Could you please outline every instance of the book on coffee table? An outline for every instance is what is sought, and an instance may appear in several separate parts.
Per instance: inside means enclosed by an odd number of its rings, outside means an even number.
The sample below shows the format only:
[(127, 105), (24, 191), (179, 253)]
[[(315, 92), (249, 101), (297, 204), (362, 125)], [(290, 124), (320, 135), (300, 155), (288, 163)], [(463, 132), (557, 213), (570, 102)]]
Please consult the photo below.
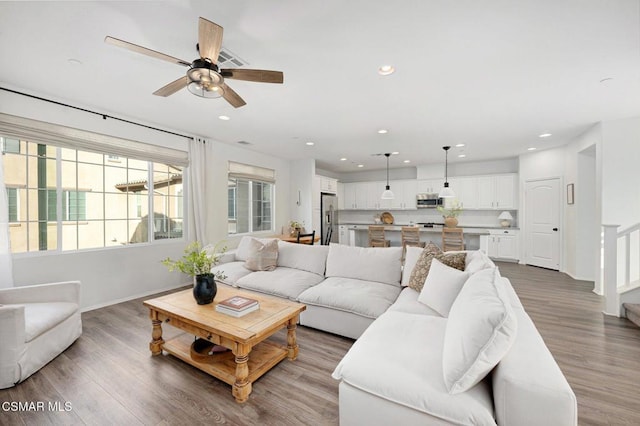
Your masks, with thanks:
[(216, 305), (216, 311), (237, 317), (243, 316), (248, 313), (259, 309), (259, 303), (257, 300), (240, 296), (234, 296), (227, 299), (223, 300)]
[(241, 310), (237, 310), (231, 309), (221, 305), (216, 305), (216, 311), (228, 315), (236, 317), (241, 317), (251, 312), (255, 311), (259, 309), (259, 302)]

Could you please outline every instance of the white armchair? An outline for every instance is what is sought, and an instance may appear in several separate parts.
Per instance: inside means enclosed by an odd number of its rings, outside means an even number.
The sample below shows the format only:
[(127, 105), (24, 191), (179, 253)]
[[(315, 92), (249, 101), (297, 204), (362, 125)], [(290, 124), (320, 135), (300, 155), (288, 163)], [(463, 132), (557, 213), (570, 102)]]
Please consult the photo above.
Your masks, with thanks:
[(80, 294), (80, 281), (65, 282), (0, 289), (0, 389), (11, 387), (29, 377), (57, 356), (74, 342), (83, 333), (79, 306)]

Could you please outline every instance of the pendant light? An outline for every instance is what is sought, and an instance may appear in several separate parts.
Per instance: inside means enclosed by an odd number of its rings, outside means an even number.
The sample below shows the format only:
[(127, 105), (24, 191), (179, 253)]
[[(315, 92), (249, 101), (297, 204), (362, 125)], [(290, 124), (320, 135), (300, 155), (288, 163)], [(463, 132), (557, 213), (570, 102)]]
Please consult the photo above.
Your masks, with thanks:
[(448, 150), (452, 147), (448, 146), (444, 146), (443, 149), (445, 152), (445, 180), (444, 185), (439, 194), (439, 198), (452, 198), (456, 197), (454, 191), (449, 187), (448, 178)]
[(391, 200), (395, 198), (394, 193), (390, 190), (389, 179), (389, 158), (391, 154), (390, 153), (386, 153), (384, 154), (387, 159), (387, 169), (386, 167), (387, 175), (386, 188), (384, 192), (382, 193), (381, 198), (382, 199), (387, 200)]

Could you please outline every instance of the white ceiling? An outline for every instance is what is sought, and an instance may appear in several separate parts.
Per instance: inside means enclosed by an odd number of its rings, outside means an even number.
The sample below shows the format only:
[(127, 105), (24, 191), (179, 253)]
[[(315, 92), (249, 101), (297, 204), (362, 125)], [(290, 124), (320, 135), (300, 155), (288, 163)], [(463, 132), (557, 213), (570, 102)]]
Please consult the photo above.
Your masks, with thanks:
[[(251, 142), (250, 149), (290, 159), (317, 158), (319, 167), (338, 172), (357, 171), (356, 163), (365, 164), (365, 170), (385, 168), (385, 157), (371, 157), (375, 153), (399, 151), (400, 155), (391, 157), (391, 167), (407, 167), (401, 160), (410, 159), (412, 166), (443, 161), (442, 146), (464, 143), (466, 158), (458, 160), (456, 148), (449, 157), (454, 163), (518, 156), (532, 146), (541, 149), (561, 145), (599, 121), (640, 115), (640, 6), (638, 0), (406, 0), (321, 0), (185, 0), (177, 1), (76, 1), (22, 2), (0, 1), (0, 85), (116, 115), (131, 117), (169, 129), (209, 137), (226, 143)], [(223, 46), (250, 64), (246, 67), (284, 71), (284, 85), (227, 80), (229, 84), (248, 104), (236, 110), (223, 100), (201, 99), (184, 90), (165, 99), (151, 93), (184, 74), (185, 68), (103, 43), (107, 34), (189, 61), (196, 59), (197, 23), (199, 15), (224, 26)], [(391, 63), (398, 70), (388, 78), (377, 74), (378, 66)], [(539, 139), (539, 133), (553, 133), (551, 138)], [(381, 127), (390, 130), (385, 136), (376, 133)], [(218, 120), (219, 114), (231, 117), (231, 121)], [(69, 63), (69, 59), (80, 60), (82, 65)]]

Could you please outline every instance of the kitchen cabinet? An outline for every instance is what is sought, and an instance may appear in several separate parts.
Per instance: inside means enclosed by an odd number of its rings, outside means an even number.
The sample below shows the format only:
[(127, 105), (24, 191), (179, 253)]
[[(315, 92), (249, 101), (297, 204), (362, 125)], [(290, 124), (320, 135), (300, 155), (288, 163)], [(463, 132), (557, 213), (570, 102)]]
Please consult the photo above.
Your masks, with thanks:
[(444, 184), (444, 178), (440, 179), (417, 180), (417, 189), (416, 193), (422, 194), (427, 193), (431, 194), (434, 193), (439, 193), (442, 188)]
[(519, 259), (518, 250), (518, 242), (519, 236), (517, 230), (505, 230), (498, 229), (489, 231), (488, 248), (488, 253), (489, 257), (498, 259), (517, 260)]
[(517, 208), (516, 192), (517, 182), (517, 175), (511, 174), (506, 175), (484, 176), (476, 177), (477, 187), (477, 208), (482, 209), (496, 209), (500, 210)]
[(368, 182), (365, 184), (366, 192), (366, 197), (365, 208), (371, 210), (376, 210), (384, 208), (388, 200), (382, 200), (381, 197), (382, 193), (385, 189), (386, 183), (384, 182)]
[(345, 183), (343, 189), (343, 208), (346, 210), (351, 210), (356, 209), (356, 183)]
[(338, 185), (337, 179), (335, 179), (323, 176), (319, 176), (320, 180), (320, 191), (326, 193), (336, 194), (337, 192), (337, 183)]
[(338, 181), (337, 186), (338, 207), (339, 210), (343, 210), (345, 209), (344, 198), (344, 184)]
[(396, 181), (390, 181), (390, 187), (394, 195), (394, 200), (382, 200), (382, 207), (391, 210), (416, 210), (417, 208), (416, 204), (417, 184), (417, 180), (400, 180)]
[(347, 245), (351, 245), (350, 240), (351, 242), (350, 236), (350, 232), (347, 225), (341, 225), (338, 227), (339, 231), (339, 244)]
[(457, 177), (449, 179), (450, 186), (456, 195), (458, 201), (463, 209), (478, 209), (478, 185), (476, 177)]

